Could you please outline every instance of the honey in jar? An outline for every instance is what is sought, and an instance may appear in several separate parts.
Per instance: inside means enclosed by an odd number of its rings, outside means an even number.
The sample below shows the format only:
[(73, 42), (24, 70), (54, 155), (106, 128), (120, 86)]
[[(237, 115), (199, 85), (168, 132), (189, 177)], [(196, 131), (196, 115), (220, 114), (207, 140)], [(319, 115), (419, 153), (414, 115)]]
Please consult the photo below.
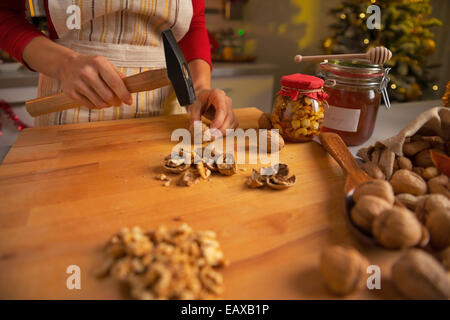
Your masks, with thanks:
[(278, 129), (280, 134), (286, 141), (299, 142), (309, 141), (320, 132), (324, 118), (324, 102), (327, 96), (323, 89), (324, 81), (317, 77), (297, 73), (295, 74), (283, 76), (281, 80), (281, 89), (277, 95), (272, 113), (272, 124), (274, 129)]
[(334, 132), (340, 135), (346, 144), (350, 146), (360, 145), (367, 141), (372, 135), (375, 125), (381, 98), (383, 96), (386, 106), (389, 107), (389, 100), (385, 89), (388, 82), (387, 73), (390, 69), (385, 69), (381, 66), (368, 64), (360, 61), (331, 61), (320, 64), (320, 74), (325, 80), (324, 90), (328, 95), (328, 105), (325, 111), (325, 116), (324, 125), (322, 131), (327, 132)]

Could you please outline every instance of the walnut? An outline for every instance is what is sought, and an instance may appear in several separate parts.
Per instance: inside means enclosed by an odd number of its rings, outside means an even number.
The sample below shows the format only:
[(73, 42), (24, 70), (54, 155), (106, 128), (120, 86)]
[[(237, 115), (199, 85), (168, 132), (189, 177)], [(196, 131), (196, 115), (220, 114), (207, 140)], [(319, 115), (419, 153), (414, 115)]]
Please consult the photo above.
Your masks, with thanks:
[(144, 233), (140, 228), (123, 229), (109, 241), (108, 245), (121, 245), (125, 247), (133, 246), (137, 242), (147, 242), (151, 244), (151, 250), (147, 250), (145, 255), (136, 256), (134, 252), (127, 251), (126, 255), (116, 258), (108, 255), (107, 262), (102, 271), (103, 276), (109, 274), (113, 277), (126, 283), (130, 289), (130, 293), (133, 298), (149, 300), (160, 299), (212, 299), (223, 292), (223, 282), (221, 274), (216, 270), (227, 264), (218, 242), (215, 233), (210, 231), (203, 231), (195, 232), (185, 224), (174, 230), (168, 230), (163, 227)]
[(198, 132), (196, 136), (195, 131), (195, 127), (191, 128), (191, 131), (192, 141), (201, 141), (202, 143), (209, 142), (214, 140), (214, 136), (212, 135), (210, 127), (206, 124), (202, 122), (202, 128), (201, 132)]
[(442, 265), (447, 269), (445, 270), (450, 271), (450, 247), (447, 248), (441, 252), (441, 259)]
[(437, 249), (442, 249), (446, 247), (450, 246), (450, 209), (446, 208), (447, 209), (435, 209), (430, 212), (426, 220), (426, 226), (430, 234), (430, 242), (433, 247)]
[[(285, 144), (284, 140), (280, 134), (277, 131), (273, 130), (260, 130), (259, 132), (258, 143), (258, 147), (263, 151), (270, 153), (279, 151), (284, 148)], [(266, 141), (266, 145), (265, 147), (261, 146), (260, 148), (260, 140)], [(274, 147), (273, 151), (271, 147)], [(272, 145), (273, 142), (273, 146)]]
[(327, 286), (332, 292), (338, 295), (345, 295), (349, 294), (362, 286), (364, 282), (364, 277), (366, 274), (367, 267), (369, 266), (369, 261), (356, 250), (351, 248), (346, 248), (339, 246), (331, 246), (323, 251), (320, 257), (320, 270), (321, 274), (324, 279)]
[(427, 182), (430, 194), (441, 194), (445, 196), (450, 199), (450, 193), (449, 188), (450, 190), (450, 185), (449, 178), (445, 175), (441, 175), (439, 176), (431, 179)]
[(403, 146), (403, 152), (405, 155), (410, 157), (413, 156), (422, 151), (430, 148), (431, 147), (430, 143), (425, 141), (420, 140), (418, 141), (417, 141), (406, 143)]
[(378, 242), (385, 247), (389, 249), (397, 249), (413, 247), (420, 243), (424, 236), (424, 229), (413, 213), (407, 209), (398, 207), (393, 207), (393, 208), (385, 210), (378, 216), (374, 220), (372, 228), (372, 232)]
[(392, 205), (383, 199), (375, 196), (368, 195), (360, 197), (358, 201), (351, 211), (351, 218), (354, 223), (359, 227), (368, 233), (371, 233), (373, 221), (384, 210), (392, 207)]
[(403, 169), (412, 170), (413, 166), (411, 160), (406, 157), (401, 156), (397, 158), (399, 169)]
[(392, 177), (390, 181), (391, 184), (395, 193), (395, 194), (406, 193), (412, 194), (417, 196), (425, 194), (427, 191), (427, 185), (423, 178), (417, 174), (411, 171), (405, 169), (401, 169), (396, 171)]
[(203, 162), (200, 162), (196, 164), (196, 167), (199, 175), (202, 179), (207, 180), (210, 175), (211, 175), (211, 171), (207, 168), (204, 166)]
[(272, 129), (271, 114), (269, 113), (263, 113), (258, 120), (258, 123), (259, 129), (265, 129), (270, 130)]
[(392, 281), (396, 288), (406, 297), (410, 299), (429, 299), (436, 300), (441, 299), (446, 300), (450, 298), (450, 279), (447, 275), (444, 268), (430, 254), (418, 249), (410, 249), (395, 262), (392, 267), (391, 274)]
[(416, 206), (415, 211), (416, 215), (420, 221), (424, 224), (426, 224), (428, 216), (431, 211), (438, 210), (450, 210), (450, 200), (443, 195), (439, 194), (432, 194), (422, 197), (418, 202)]
[(425, 180), (429, 180), (438, 176), (439, 175), (438, 171), (436, 167), (429, 167), (423, 170), (425, 171), (422, 172), (422, 176)]
[(197, 170), (192, 168), (190, 168), (182, 173), (178, 182), (178, 185), (183, 186), (187, 186), (189, 187), (199, 182), (199, 175)]
[(385, 179), (385, 175), (382, 170), (378, 167), (378, 165), (372, 162), (365, 162), (361, 167), (369, 176), (375, 179)]
[(376, 196), (385, 200), (389, 203), (393, 204), (395, 199), (392, 187), (387, 181), (379, 179), (375, 179), (377, 180), (372, 180), (362, 184), (357, 187), (354, 192), (353, 197), (354, 201), (357, 203), (360, 197), (365, 195), (369, 195)]

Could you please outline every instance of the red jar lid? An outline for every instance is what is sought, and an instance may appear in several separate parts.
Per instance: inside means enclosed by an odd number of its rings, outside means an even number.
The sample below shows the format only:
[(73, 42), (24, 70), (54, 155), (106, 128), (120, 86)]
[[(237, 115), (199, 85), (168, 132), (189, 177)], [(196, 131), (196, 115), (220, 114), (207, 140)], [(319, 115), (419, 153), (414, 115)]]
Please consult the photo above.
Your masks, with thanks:
[(324, 81), (318, 77), (296, 73), (297, 74), (286, 75), (281, 78), (281, 84), (284, 86), (304, 90), (310, 90), (319, 89), (324, 86)]
[(316, 100), (321, 101), (326, 100), (328, 96), (323, 90), (324, 80), (314, 76), (300, 74), (299, 72), (295, 74), (287, 75), (281, 78), (282, 89), (278, 93), (278, 95), (282, 95), (290, 98), (294, 101), (296, 101), (300, 94)]

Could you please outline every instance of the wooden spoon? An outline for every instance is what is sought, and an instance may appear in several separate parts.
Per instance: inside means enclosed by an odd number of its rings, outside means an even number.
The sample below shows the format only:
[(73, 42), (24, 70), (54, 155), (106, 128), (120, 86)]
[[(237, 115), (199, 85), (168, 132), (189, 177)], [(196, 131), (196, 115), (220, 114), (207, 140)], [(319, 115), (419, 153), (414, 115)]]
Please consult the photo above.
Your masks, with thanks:
[[(367, 244), (373, 245), (377, 245), (375, 238), (370, 234), (358, 227), (351, 219), (351, 210), (355, 204), (353, 200), (353, 192), (358, 185), (374, 179), (369, 176), (361, 169), (351, 153), (340, 136), (334, 133), (328, 132), (324, 132), (319, 135), (321, 143), (325, 149), (337, 162), (343, 170), (346, 175), (346, 179), (344, 187), (346, 210), (346, 215), (347, 221), (352, 232), (362, 241)], [(420, 247), (425, 247), (429, 241), (429, 235), (424, 226), (423, 229), (424, 232), (422, 241), (419, 244)], [(396, 200), (394, 206), (405, 207), (400, 201)]]
[(296, 63), (300, 63), (304, 61), (311, 61), (334, 60), (345, 60), (360, 59), (369, 60), (372, 64), (376, 64), (383, 65), (392, 58), (392, 52), (388, 49), (384, 47), (377, 47), (369, 49), (368, 53), (352, 54), (347, 54), (327, 55), (307, 56), (297, 55), (293, 58)]

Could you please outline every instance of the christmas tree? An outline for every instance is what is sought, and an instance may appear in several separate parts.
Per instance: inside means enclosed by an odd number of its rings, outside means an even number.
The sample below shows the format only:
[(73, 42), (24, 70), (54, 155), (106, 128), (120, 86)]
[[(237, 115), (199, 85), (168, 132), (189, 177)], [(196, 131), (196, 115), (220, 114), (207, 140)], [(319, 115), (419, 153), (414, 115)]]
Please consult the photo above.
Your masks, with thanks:
[[(390, 75), (391, 81), (389, 89), (390, 98), (399, 101), (411, 101), (421, 99), (423, 91), (431, 87), (436, 91), (438, 86), (433, 86), (433, 80), (430, 70), (438, 66), (428, 65), (427, 58), (435, 51), (436, 45), (431, 28), (443, 24), (438, 19), (430, 18), (432, 7), (429, 0), (349, 0), (344, 2), (338, 7), (331, 10), (330, 14), (336, 17), (337, 21), (330, 26), (334, 32), (333, 36), (326, 38), (323, 43), (323, 47), (328, 54), (365, 52), (372, 47), (379, 46), (385, 46), (393, 52), (393, 58), (385, 66), (392, 68)], [(369, 28), (368, 19), (373, 22), (371, 15), (372, 11), (367, 12), (368, 6), (375, 5), (380, 8), (380, 23), (379, 28)]]

